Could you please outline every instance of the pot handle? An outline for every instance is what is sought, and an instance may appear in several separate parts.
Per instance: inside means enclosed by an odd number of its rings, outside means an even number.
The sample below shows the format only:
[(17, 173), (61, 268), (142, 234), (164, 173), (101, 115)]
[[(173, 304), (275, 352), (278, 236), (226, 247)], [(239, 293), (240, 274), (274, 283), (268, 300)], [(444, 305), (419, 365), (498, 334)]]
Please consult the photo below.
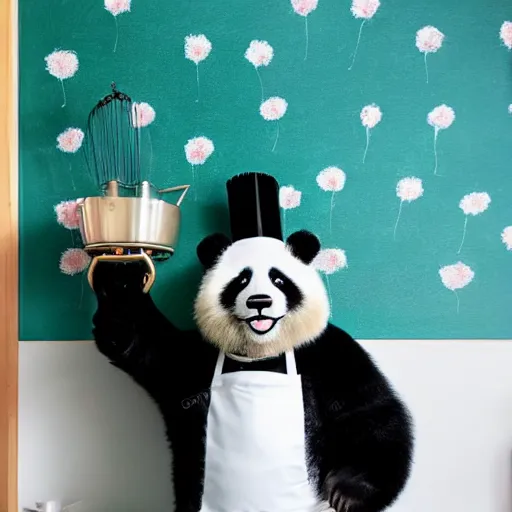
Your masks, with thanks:
[(183, 190), (183, 191), (178, 200), (176, 203), (176, 205), (178, 208), (181, 204), (190, 187), (190, 185), (179, 185), (181, 186), (177, 186), (159, 190), (158, 191), (159, 194), (163, 194), (171, 192)]
[(93, 276), (94, 270), (98, 262), (103, 261), (118, 262), (122, 262), (145, 261), (149, 271), (146, 275), (143, 289), (143, 293), (148, 293), (154, 283), (156, 271), (154, 264), (150, 256), (146, 252), (139, 254), (125, 254), (121, 255), (109, 254), (95, 256), (92, 261), (88, 270), (88, 282), (93, 290)]

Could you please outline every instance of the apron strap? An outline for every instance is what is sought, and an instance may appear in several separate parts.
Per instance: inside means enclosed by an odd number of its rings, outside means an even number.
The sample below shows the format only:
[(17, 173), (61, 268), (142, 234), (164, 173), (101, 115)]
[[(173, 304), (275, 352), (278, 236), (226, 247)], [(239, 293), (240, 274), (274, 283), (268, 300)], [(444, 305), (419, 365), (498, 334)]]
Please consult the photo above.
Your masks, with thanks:
[(224, 361), (225, 359), (225, 355), (223, 351), (219, 350), (219, 354), (217, 360), (213, 378), (214, 380), (221, 376), (223, 368)]
[(286, 352), (286, 362), (287, 374), (290, 375), (297, 375), (297, 371), (295, 358), (293, 349), (290, 351)]

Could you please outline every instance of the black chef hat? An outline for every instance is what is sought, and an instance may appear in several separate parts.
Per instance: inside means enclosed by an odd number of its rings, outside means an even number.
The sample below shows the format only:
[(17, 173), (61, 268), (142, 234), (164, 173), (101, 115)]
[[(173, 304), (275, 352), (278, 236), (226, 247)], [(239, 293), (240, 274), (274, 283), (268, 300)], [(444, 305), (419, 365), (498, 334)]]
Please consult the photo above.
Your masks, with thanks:
[(279, 201), (279, 185), (276, 179), (268, 174), (252, 172), (239, 174), (226, 182), (232, 239), (233, 243), (238, 240), (260, 236), (273, 238), (283, 240)]

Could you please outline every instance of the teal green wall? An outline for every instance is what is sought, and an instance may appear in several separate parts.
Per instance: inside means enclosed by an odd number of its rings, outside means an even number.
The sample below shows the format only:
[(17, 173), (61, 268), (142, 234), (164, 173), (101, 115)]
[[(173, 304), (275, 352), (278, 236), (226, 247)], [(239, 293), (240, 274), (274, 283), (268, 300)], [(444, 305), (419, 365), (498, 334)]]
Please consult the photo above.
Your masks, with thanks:
[[(359, 338), (511, 338), (512, 254), (501, 240), (501, 231), (512, 223), (512, 118), (507, 109), (512, 100), (512, 56), (499, 39), (500, 25), (512, 16), (509, 0), (467, 0), (383, 0), (375, 16), (364, 27), (354, 68), (348, 70), (361, 22), (351, 15), (349, 1), (321, 0), (308, 18), (309, 50), (305, 61), (305, 21), (294, 12), (288, 0), (237, 1), (133, 0), (131, 12), (118, 16), (119, 42), (114, 54), (115, 21), (100, 1), (75, 2), (70, 0), (20, 1), (20, 290), (21, 340), (90, 339), (94, 300), (84, 275), (69, 277), (59, 272), (59, 255), (70, 246), (80, 247), (79, 237), (57, 224), (52, 207), (62, 200), (96, 194), (81, 154), (64, 154), (56, 148), (56, 136), (70, 126), (85, 128), (88, 111), (108, 92), (111, 80), (137, 101), (150, 102), (157, 115), (149, 129), (154, 150), (152, 180), (161, 186), (189, 183), (193, 174), (182, 149), (189, 138), (204, 134), (215, 143), (215, 152), (204, 165), (196, 168), (197, 201), (191, 193), (183, 205), (182, 235), (175, 258), (159, 266), (154, 295), (159, 306), (182, 328), (192, 325), (191, 306), (201, 272), (194, 251), (201, 238), (215, 230), (227, 229), (225, 180), (237, 172), (257, 170), (274, 174), (282, 185), (291, 185), (302, 191), (302, 206), (286, 213), (287, 231), (306, 227), (319, 235), (324, 246), (345, 249), (349, 266), (328, 277), (333, 297), (333, 321)], [(271, 65), (260, 69), (266, 96), (279, 95), (289, 102), (275, 152), (271, 152), (277, 126), (259, 116), (261, 91), (254, 67), (243, 56), (252, 39), (267, 40), (275, 50)], [(81, 64), (75, 76), (64, 81), (68, 103), (63, 109), (61, 83), (46, 71), (44, 57), (58, 48), (75, 51)], [(199, 66), (202, 99), (196, 103), (196, 66), (184, 57), (184, 37), (190, 34), (205, 34), (212, 43), (212, 53)], [(336, 195), (332, 235), (329, 231), (330, 195), (317, 187), (316, 175), (327, 166), (340, 166), (348, 176), (344, 189)], [(456, 295), (441, 284), (439, 268), (460, 261), (472, 267), (476, 277), (459, 293), (460, 311), (457, 315)], [(425, 118), (435, 106), (445, 103), (455, 109), (456, 121), (438, 137), (439, 177), (433, 174), (433, 130)], [(428, 57), (430, 80), (426, 83), (423, 56), (415, 46), (415, 31), (431, 23), (447, 36), (440, 51)], [(492, 201), (487, 211), (468, 220), (466, 240), (461, 253), (457, 254), (465, 218), (458, 206), (461, 197), (473, 191), (490, 193)], [(423, 180), (424, 196), (404, 205), (395, 241), (392, 234), (400, 202), (394, 190), (399, 179), (412, 175)], [(376, 102), (384, 113), (381, 123), (372, 130), (368, 156), (362, 164), (366, 133), (358, 116), (363, 106)]]

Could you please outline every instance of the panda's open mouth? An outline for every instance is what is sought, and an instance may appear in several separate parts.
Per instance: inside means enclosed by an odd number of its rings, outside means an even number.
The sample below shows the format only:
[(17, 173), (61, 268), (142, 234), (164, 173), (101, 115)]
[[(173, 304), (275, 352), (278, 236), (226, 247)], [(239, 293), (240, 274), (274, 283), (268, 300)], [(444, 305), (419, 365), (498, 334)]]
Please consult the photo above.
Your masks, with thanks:
[(266, 334), (272, 330), (280, 319), (282, 317), (275, 318), (259, 315), (244, 320), (252, 331), (260, 335)]

